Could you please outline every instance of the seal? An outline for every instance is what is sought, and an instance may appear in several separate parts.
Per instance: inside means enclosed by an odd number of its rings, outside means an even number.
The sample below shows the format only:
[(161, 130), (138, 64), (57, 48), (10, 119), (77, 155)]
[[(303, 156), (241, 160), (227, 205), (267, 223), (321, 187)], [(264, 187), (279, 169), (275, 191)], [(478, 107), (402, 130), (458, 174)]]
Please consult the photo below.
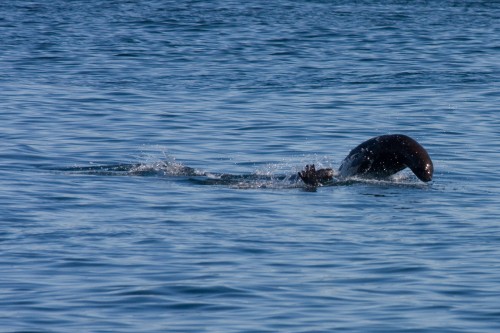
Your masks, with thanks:
[[(338, 174), (340, 178), (345, 178), (356, 176), (367, 178), (384, 179), (408, 167), (422, 182), (427, 182), (432, 180), (433, 172), (433, 163), (427, 151), (415, 140), (403, 134), (393, 134), (374, 137), (362, 143), (350, 151), (339, 167)], [(316, 170), (314, 165), (307, 165), (304, 170), (298, 173), (303, 182), (310, 186), (318, 186), (332, 180), (334, 174), (333, 170), (329, 168)]]

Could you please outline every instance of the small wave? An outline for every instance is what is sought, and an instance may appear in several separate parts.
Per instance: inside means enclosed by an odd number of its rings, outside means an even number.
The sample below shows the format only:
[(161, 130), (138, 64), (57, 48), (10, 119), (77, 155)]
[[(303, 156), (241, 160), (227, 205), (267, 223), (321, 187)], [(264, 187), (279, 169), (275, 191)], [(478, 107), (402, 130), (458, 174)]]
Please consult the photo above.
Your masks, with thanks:
[(53, 168), (50, 170), (61, 172), (94, 175), (119, 176), (200, 176), (206, 175), (206, 173), (200, 170), (186, 166), (181, 163), (177, 162), (172, 157), (167, 160), (160, 160), (137, 163), (110, 164), (96, 165), (93, 163), (89, 166), (78, 166), (59, 168)]
[(415, 187), (427, 188), (431, 183), (424, 183), (420, 181), (414, 176), (407, 173), (403, 171), (384, 179), (365, 178), (357, 176), (354, 176), (344, 179), (351, 184), (362, 184), (382, 186), (386, 185), (389, 186)]

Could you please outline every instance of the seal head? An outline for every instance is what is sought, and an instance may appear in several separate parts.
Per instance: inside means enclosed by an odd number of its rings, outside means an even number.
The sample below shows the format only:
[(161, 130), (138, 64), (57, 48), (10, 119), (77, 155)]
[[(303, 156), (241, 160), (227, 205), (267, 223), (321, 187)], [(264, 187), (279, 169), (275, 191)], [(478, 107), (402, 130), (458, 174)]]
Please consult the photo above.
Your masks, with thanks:
[[(353, 149), (343, 161), (339, 169), (338, 174), (340, 178), (346, 178), (354, 176), (380, 179), (388, 177), (408, 167), (412, 170), (415, 175), (423, 182), (431, 181), (433, 176), (433, 163), (428, 153), (417, 141), (403, 134), (393, 134), (375, 137), (364, 142)], [(298, 173), (299, 177), (309, 186), (317, 186), (325, 183), (333, 179), (333, 169), (322, 169), (316, 170), (314, 165), (307, 165), (304, 171)]]
[(385, 178), (409, 167), (420, 180), (427, 182), (432, 180), (433, 172), (433, 163), (427, 151), (415, 140), (403, 134), (395, 134), (379, 136), (368, 140), (362, 143), (352, 150), (344, 160), (339, 168), (339, 172), (342, 177), (358, 176), (374, 178)]

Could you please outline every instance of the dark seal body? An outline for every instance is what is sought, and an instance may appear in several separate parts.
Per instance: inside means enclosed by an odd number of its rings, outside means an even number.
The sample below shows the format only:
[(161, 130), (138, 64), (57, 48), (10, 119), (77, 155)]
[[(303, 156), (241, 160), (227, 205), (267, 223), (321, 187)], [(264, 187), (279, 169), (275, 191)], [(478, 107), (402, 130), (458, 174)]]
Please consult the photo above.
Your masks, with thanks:
[(373, 178), (385, 178), (409, 167), (419, 179), (425, 182), (432, 180), (433, 172), (433, 163), (427, 151), (415, 140), (405, 135), (399, 134), (383, 135), (368, 140), (362, 143), (352, 150), (342, 163), (339, 169), (340, 176), (344, 177), (357, 176)]
[[(403, 134), (394, 134), (375, 137), (362, 143), (352, 150), (343, 161), (339, 169), (338, 174), (340, 178), (346, 178), (354, 176), (380, 179), (388, 177), (408, 167), (412, 170), (415, 175), (422, 181), (427, 182), (432, 180), (433, 172), (433, 163), (428, 153), (417, 141)], [(304, 171), (298, 173), (299, 177), (309, 186), (317, 186), (328, 182), (333, 179), (333, 169), (322, 169), (316, 170), (314, 165), (307, 165)]]

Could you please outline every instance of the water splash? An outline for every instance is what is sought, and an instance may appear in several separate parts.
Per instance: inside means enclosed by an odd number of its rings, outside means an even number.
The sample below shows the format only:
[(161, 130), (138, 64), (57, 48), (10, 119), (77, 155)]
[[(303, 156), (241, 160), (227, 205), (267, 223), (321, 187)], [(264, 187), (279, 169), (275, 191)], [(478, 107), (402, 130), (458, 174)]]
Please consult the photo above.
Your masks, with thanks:
[[(307, 163), (314, 164), (319, 168), (330, 168), (335, 169), (332, 162), (328, 157), (308, 156), (302, 156), (300, 163), (292, 159), (285, 159), (278, 163), (272, 163), (261, 166), (249, 174), (234, 174), (209, 172), (189, 167), (177, 161), (174, 157), (164, 152), (162, 158), (158, 160), (158, 156), (142, 155), (142, 162), (126, 164), (79, 166), (55, 169), (57, 171), (62, 172), (92, 175), (113, 176), (133, 176), (175, 178), (179, 181), (184, 181), (196, 185), (213, 185), (226, 186), (237, 189), (290, 189), (307, 187), (299, 178), (297, 174)], [(382, 185), (391, 185), (410, 186), (421, 185), (423, 184), (406, 173), (402, 172), (383, 180), (369, 179), (357, 177), (351, 177), (347, 179), (339, 178), (339, 173), (335, 171), (333, 180), (322, 186), (347, 186), (359, 183)]]

